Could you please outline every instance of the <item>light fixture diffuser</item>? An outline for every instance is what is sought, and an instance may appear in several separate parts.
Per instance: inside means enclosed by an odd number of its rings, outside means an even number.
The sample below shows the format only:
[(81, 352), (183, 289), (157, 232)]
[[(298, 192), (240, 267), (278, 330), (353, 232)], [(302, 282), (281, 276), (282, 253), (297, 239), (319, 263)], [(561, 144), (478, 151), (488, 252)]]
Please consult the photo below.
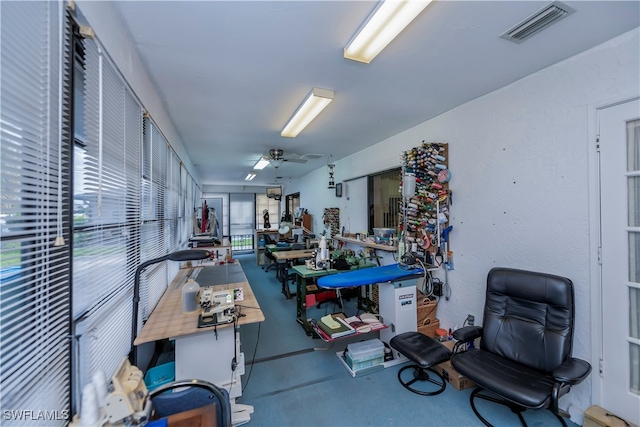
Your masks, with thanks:
[(379, 5), (370, 16), (367, 21), (347, 45), (344, 50), (344, 57), (348, 59), (365, 63), (369, 63), (407, 26), (427, 7), (431, 0), (407, 0), (403, 1), (393, 0), (386, 0), (379, 4)]
[(263, 157), (254, 165), (253, 169), (257, 170), (261, 170), (265, 168), (270, 163), (269, 160)]
[(278, 168), (283, 164), (284, 160), (280, 159), (273, 159), (271, 160), (270, 161), (271, 165), (275, 167), (276, 168)]
[(253, 180), (256, 176), (256, 174), (254, 173), (250, 173), (245, 177), (245, 181), (249, 181)]
[(330, 90), (317, 88), (313, 88), (306, 98), (287, 123), (281, 132), (281, 137), (296, 137), (311, 121), (315, 119), (326, 106), (333, 100), (334, 92)]

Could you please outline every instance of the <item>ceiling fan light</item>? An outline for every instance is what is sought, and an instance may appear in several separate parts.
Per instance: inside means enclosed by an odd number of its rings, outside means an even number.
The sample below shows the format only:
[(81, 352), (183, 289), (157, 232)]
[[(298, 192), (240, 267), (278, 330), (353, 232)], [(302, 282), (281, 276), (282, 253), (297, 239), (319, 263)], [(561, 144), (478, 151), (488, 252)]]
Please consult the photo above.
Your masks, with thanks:
[(275, 167), (276, 168), (280, 167), (283, 164), (284, 160), (282, 159), (273, 159), (271, 160), (270, 161), (271, 165)]
[(296, 137), (311, 121), (315, 119), (326, 106), (333, 100), (334, 92), (330, 90), (317, 88), (313, 88), (306, 98), (287, 123), (281, 132), (281, 137)]
[(254, 165), (253, 169), (257, 170), (261, 170), (265, 168), (266, 166), (270, 164), (269, 160), (263, 157)]
[(347, 45), (344, 49), (344, 57), (358, 62), (369, 63), (423, 11), (432, 0), (407, 0), (403, 1), (393, 0), (386, 0), (380, 4), (369, 17), (365, 23)]

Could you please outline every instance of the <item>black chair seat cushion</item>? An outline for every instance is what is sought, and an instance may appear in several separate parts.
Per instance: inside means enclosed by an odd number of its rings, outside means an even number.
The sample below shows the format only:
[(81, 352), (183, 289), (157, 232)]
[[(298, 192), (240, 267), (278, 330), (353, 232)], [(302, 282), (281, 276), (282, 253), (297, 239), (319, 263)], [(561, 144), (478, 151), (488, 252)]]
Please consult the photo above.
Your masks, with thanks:
[(427, 368), (439, 363), (449, 360), (451, 356), (451, 351), (446, 347), (437, 341), (419, 332), (407, 332), (394, 336), (390, 341), (390, 345), (410, 360), (414, 362), (423, 368)]
[(478, 350), (470, 350), (453, 355), (451, 362), (453, 368), (461, 374), (468, 377), (478, 385), (493, 392), (510, 401), (525, 407), (534, 409), (547, 408), (555, 380), (549, 375), (489, 352)]

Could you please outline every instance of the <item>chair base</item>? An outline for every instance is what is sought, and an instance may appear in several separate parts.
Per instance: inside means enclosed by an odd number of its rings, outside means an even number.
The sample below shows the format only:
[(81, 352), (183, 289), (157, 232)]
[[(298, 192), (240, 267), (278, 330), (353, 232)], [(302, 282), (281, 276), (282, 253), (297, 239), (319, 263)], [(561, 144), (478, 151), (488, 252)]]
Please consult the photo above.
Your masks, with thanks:
[[(414, 393), (425, 396), (433, 396), (442, 393), (445, 389), (446, 383), (442, 375), (430, 367), (424, 368), (417, 365), (409, 365), (402, 368), (398, 371), (398, 378), (403, 387)], [(439, 386), (435, 391), (424, 391), (413, 388), (411, 385), (418, 381), (426, 381)], [(413, 369), (413, 379), (405, 382), (402, 377), (402, 372), (408, 369)], [(437, 379), (430, 376), (429, 372), (433, 374)]]
[[(486, 390), (481, 387), (476, 387), (472, 392), (470, 396), (470, 404), (473, 411), (477, 418), (485, 425), (489, 427), (493, 427), (494, 426), (490, 423), (480, 414), (475, 405), (475, 398), (477, 398), (493, 402), (508, 407), (511, 411), (517, 415), (523, 427), (527, 427), (527, 424), (523, 416), (523, 412), (528, 408), (522, 406), (500, 398), (493, 395), (482, 394), (480, 393)], [(568, 427), (565, 421), (560, 415), (553, 413), (563, 426), (564, 427)]]

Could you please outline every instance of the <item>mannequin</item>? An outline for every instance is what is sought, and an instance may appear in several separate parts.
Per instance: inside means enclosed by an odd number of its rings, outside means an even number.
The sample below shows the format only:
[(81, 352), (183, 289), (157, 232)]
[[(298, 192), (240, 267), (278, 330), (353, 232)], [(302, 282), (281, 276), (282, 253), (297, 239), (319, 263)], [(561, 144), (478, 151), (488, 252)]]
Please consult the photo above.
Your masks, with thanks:
[(265, 209), (262, 211), (263, 215), (264, 223), (263, 225), (264, 229), (270, 229), (271, 227), (271, 225), (269, 221), (269, 213), (267, 209)]

